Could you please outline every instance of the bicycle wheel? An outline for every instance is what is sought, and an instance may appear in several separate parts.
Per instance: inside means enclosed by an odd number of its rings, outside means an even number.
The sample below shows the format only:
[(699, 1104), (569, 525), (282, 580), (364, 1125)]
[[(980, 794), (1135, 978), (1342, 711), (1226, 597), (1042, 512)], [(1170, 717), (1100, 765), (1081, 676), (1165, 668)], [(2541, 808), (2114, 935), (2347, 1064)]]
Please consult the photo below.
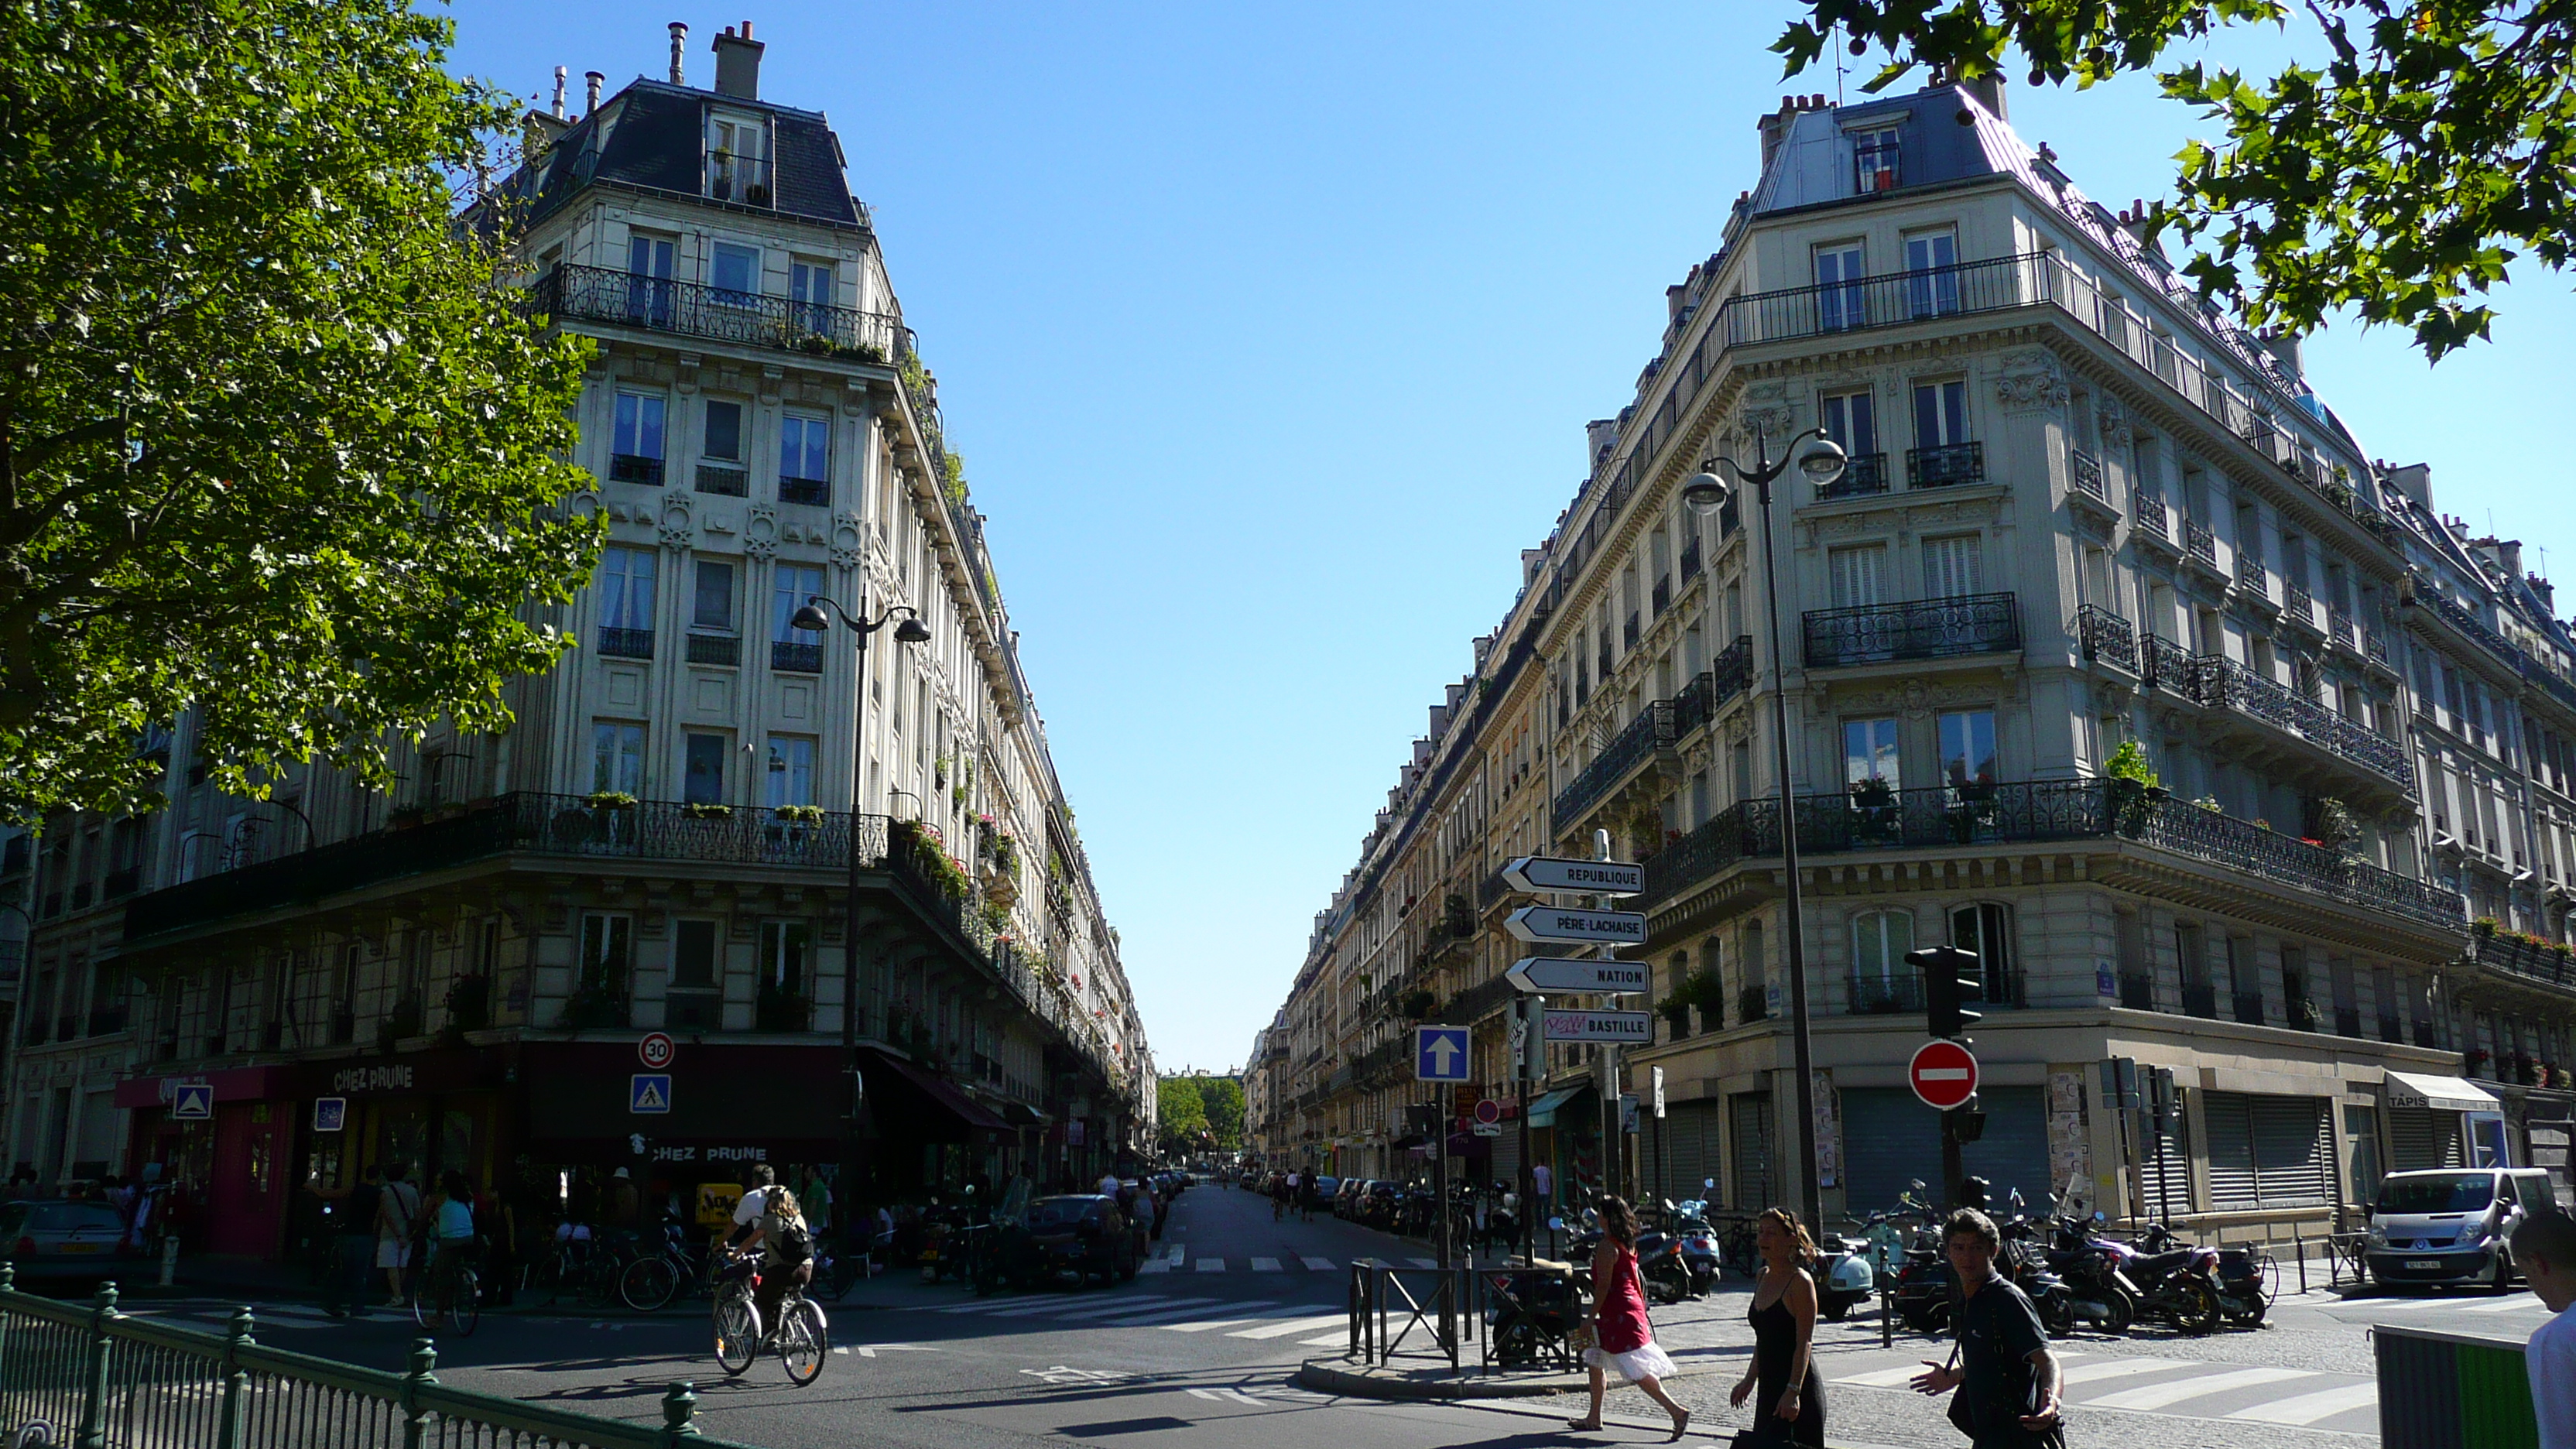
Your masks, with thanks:
[(666, 1256), (640, 1258), (625, 1268), (618, 1281), (618, 1295), (628, 1309), (639, 1313), (651, 1313), (665, 1307), (677, 1297), (681, 1286), (678, 1271)]
[(449, 1287), (443, 1317), (458, 1336), (471, 1336), (479, 1326), (479, 1280), (474, 1270), (468, 1266), (459, 1269)]
[(424, 1328), (433, 1327), (437, 1315), (435, 1300), (426, 1282), (428, 1271), (424, 1269), (413, 1273), (407, 1286), (406, 1298), (416, 1325)]
[(567, 1271), (567, 1254), (562, 1248), (558, 1248), (540, 1259), (529, 1268), (526, 1287), (531, 1296), (542, 1293), (548, 1306), (558, 1303), (563, 1296)]
[(827, 1323), (820, 1306), (799, 1297), (784, 1306), (778, 1333), (778, 1350), (781, 1362), (792, 1382), (801, 1388), (818, 1377), (830, 1352)]
[(713, 1313), (716, 1359), (728, 1376), (738, 1376), (750, 1367), (760, 1350), (761, 1325), (756, 1306), (745, 1291), (734, 1290), (719, 1296)]
[(595, 1247), (593, 1256), (580, 1277), (579, 1288), (581, 1302), (595, 1308), (604, 1308), (616, 1301), (619, 1282), (627, 1262), (621, 1255)]

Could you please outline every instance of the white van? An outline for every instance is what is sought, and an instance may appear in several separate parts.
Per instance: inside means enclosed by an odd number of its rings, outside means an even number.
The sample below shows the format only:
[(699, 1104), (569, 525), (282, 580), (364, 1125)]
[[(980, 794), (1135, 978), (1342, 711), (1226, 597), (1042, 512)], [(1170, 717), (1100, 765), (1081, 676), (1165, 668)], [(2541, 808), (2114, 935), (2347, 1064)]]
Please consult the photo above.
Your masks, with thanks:
[(2535, 1168), (2454, 1168), (2394, 1173), (2383, 1179), (2366, 1234), (2365, 1257), (2372, 1279), (2384, 1285), (2442, 1285), (2482, 1283), (2499, 1293), (2509, 1291), (2515, 1278), (2508, 1241), (2528, 1211), (2559, 1212), (2548, 1172)]

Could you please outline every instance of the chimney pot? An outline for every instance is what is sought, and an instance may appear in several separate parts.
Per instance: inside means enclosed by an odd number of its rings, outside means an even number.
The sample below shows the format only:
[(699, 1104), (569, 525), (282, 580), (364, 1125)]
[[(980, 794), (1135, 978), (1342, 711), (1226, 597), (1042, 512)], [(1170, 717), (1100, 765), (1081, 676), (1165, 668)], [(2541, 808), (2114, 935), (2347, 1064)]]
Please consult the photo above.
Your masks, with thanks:
[(568, 74), (568, 67), (561, 65), (554, 67), (554, 85), (552, 99), (552, 115), (558, 119), (564, 119), (566, 115)]
[(595, 113), (599, 105), (605, 78), (604, 73), (594, 70), (586, 72), (586, 91), (585, 116)]
[(688, 26), (683, 22), (674, 21), (668, 24), (670, 42), (669, 83), (676, 86), (684, 85), (684, 57)]
[(760, 61), (766, 46), (750, 38), (746, 24), (739, 34), (730, 27), (713, 42), (712, 48), (716, 56), (717, 71), (714, 88), (718, 94), (749, 100), (757, 99)]

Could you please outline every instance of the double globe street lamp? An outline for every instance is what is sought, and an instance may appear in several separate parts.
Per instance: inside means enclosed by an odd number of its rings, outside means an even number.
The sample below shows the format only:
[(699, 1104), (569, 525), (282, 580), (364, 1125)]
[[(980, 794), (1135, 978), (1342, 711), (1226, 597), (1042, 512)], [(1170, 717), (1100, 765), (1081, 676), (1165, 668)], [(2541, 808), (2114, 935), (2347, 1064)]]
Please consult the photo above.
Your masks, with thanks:
[[(857, 1039), (858, 960), (861, 896), (860, 806), (866, 756), (862, 714), (866, 691), (865, 649), (871, 636), (894, 621), (896, 643), (919, 645), (933, 637), (911, 606), (890, 606), (871, 622), (865, 618), (864, 596), (856, 614), (824, 595), (814, 595), (789, 618), (790, 628), (818, 634), (832, 628), (835, 617), (853, 636), (858, 666), (853, 679), (851, 807), (846, 834), (848, 868), (841, 1023), (841, 1040), (848, 1077), (847, 1113), (844, 1121), (841, 1175), (838, 1185), (840, 1215), (852, 1212), (862, 1168), (859, 1159), (859, 1132), (864, 1095)], [(835, 1220), (844, 1224), (852, 1220), (842, 1215)]]
[(1786, 666), (1780, 612), (1784, 584), (1777, 568), (1772, 515), (1772, 486), (1794, 459), (1805, 478), (1821, 490), (1841, 479), (1848, 462), (1844, 449), (1818, 427), (1789, 438), (1780, 460), (1771, 459), (1759, 425), (1754, 430), (1755, 465), (1749, 469), (1724, 456), (1710, 459), (1682, 485), (1681, 498), (1696, 515), (1715, 514), (1746, 485), (1754, 488), (1762, 514), (1760, 530), (1773, 670), (1772, 706), (1776, 756), (1777, 810), (1786, 877), (1785, 895), (1787, 970), (1796, 1088), (1799, 1185), (1795, 1206), (1814, 1224), (1822, 1221), (1820, 1176), (1814, 1139), (1816, 1119), (1809, 1007), (1804, 959), (1804, 925), (1797, 830), (1791, 782), (1792, 750), (1785, 690)]

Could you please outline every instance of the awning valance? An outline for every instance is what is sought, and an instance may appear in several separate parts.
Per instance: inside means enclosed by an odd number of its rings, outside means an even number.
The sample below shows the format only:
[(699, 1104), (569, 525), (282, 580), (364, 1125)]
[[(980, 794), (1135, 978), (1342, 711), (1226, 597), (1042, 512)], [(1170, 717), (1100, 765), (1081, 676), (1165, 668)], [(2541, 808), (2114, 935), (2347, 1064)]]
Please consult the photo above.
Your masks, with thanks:
[(1573, 1099), (1592, 1090), (1589, 1086), (1575, 1086), (1551, 1091), (1530, 1102), (1528, 1121), (1532, 1128), (1553, 1126), (1554, 1113)]
[(2501, 1110), (2502, 1104), (2497, 1098), (2469, 1081), (2456, 1077), (2406, 1073), (2390, 1070), (2385, 1072), (2384, 1099), (2389, 1106), (2415, 1106), (2446, 1111), (2482, 1111)]

